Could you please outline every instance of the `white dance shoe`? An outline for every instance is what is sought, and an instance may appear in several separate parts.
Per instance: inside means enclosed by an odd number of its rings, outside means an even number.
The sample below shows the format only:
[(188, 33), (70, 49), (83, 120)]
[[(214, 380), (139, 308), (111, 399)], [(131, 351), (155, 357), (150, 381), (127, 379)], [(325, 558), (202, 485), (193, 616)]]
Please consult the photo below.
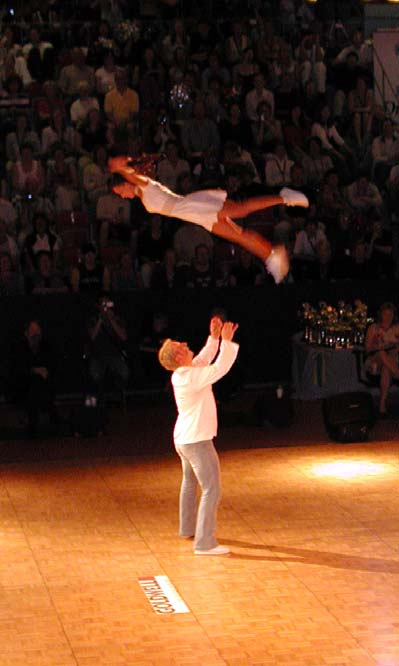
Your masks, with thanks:
[(194, 550), (194, 554), (199, 555), (222, 555), (230, 553), (230, 549), (225, 546), (219, 545), (211, 549), (205, 550)]
[(309, 207), (309, 201), (307, 197), (301, 192), (285, 187), (284, 186), (279, 193), (283, 201), (286, 206), (296, 206), (305, 207), (305, 208)]
[(289, 271), (289, 260), (288, 255), (286, 249), (283, 245), (273, 247), (270, 254), (266, 260), (265, 265), (267, 270), (273, 277), (277, 285), (285, 278)]

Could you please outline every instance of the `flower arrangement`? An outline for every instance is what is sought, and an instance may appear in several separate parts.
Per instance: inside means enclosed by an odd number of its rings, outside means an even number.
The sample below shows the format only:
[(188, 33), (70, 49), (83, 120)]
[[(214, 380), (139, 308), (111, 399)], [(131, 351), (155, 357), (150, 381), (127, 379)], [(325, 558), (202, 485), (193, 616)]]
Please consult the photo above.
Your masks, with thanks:
[(132, 21), (128, 20), (124, 20), (117, 25), (114, 31), (115, 39), (121, 44), (126, 44), (127, 41), (131, 39), (136, 44), (140, 38), (141, 31), (141, 27), (138, 21), (134, 20)]
[(308, 303), (302, 303), (301, 317), (304, 328), (303, 340), (309, 344), (316, 344), (333, 348), (350, 348), (363, 345), (367, 326), (373, 321), (368, 315), (367, 305), (357, 298), (352, 305), (340, 300), (337, 307), (332, 306), (323, 301), (319, 302), (318, 307), (314, 307)]

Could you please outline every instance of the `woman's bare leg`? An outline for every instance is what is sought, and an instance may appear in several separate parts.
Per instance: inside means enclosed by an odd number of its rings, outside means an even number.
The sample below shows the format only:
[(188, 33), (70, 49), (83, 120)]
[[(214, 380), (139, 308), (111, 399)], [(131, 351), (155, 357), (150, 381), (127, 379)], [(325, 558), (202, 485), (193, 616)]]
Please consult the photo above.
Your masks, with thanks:
[(272, 243), (254, 231), (243, 229), (226, 216), (218, 214), (218, 220), (212, 228), (212, 233), (241, 246), (265, 262), (272, 250)]
[(254, 197), (244, 201), (234, 201), (227, 198), (221, 212), (226, 216), (233, 219), (237, 219), (243, 218), (254, 212), (265, 209), (270, 207), (284, 204), (284, 201), (282, 197), (277, 195), (264, 195), (266, 196)]
[(384, 365), (381, 370), (380, 383), (380, 391), (379, 408), (379, 412), (383, 414), (386, 413), (386, 404), (388, 396), (389, 389), (391, 385), (392, 379), (392, 375), (388, 369)]
[(381, 351), (376, 354), (376, 358), (379, 363), (384, 367), (388, 369), (391, 374), (397, 379), (399, 379), (399, 367), (396, 361), (387, 351)]

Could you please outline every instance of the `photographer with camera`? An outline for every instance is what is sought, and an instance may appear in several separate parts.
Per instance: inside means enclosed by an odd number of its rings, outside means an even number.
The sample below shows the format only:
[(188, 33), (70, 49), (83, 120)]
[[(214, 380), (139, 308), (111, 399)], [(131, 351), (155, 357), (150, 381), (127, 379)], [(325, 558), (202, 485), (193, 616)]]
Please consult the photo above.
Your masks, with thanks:
[(97, 314), (88, 324), (88, 371), (90, 383), (99, 403), (103, 405), (106, 391), (106, 379), (110, 379), (119, 391), (123, 391), (127, 385), (130, 373), (127, 361), (127, 355), (125, 348), (128, 337), (124, 322), (115, 312), (114, 304), (107, 296), (100, 296), (97, 305)]

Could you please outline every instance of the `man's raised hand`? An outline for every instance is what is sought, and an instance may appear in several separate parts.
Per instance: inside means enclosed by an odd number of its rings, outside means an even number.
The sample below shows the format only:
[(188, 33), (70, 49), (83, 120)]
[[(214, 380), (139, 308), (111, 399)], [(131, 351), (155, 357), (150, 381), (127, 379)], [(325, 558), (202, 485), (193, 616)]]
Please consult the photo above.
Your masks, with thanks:
[(222, 330), (223, 324), (222, 320), (219, 317), (215, 316), (211, 318), (210, 325), (210, 333), (211, 337), (215, 339), (219, 339)]
[(231, 341), (233, 339), (234, 335), (238, 328), (238, 324), (231, 322), (225, 322), (222, 327), (221, 336), (223, 340)]

